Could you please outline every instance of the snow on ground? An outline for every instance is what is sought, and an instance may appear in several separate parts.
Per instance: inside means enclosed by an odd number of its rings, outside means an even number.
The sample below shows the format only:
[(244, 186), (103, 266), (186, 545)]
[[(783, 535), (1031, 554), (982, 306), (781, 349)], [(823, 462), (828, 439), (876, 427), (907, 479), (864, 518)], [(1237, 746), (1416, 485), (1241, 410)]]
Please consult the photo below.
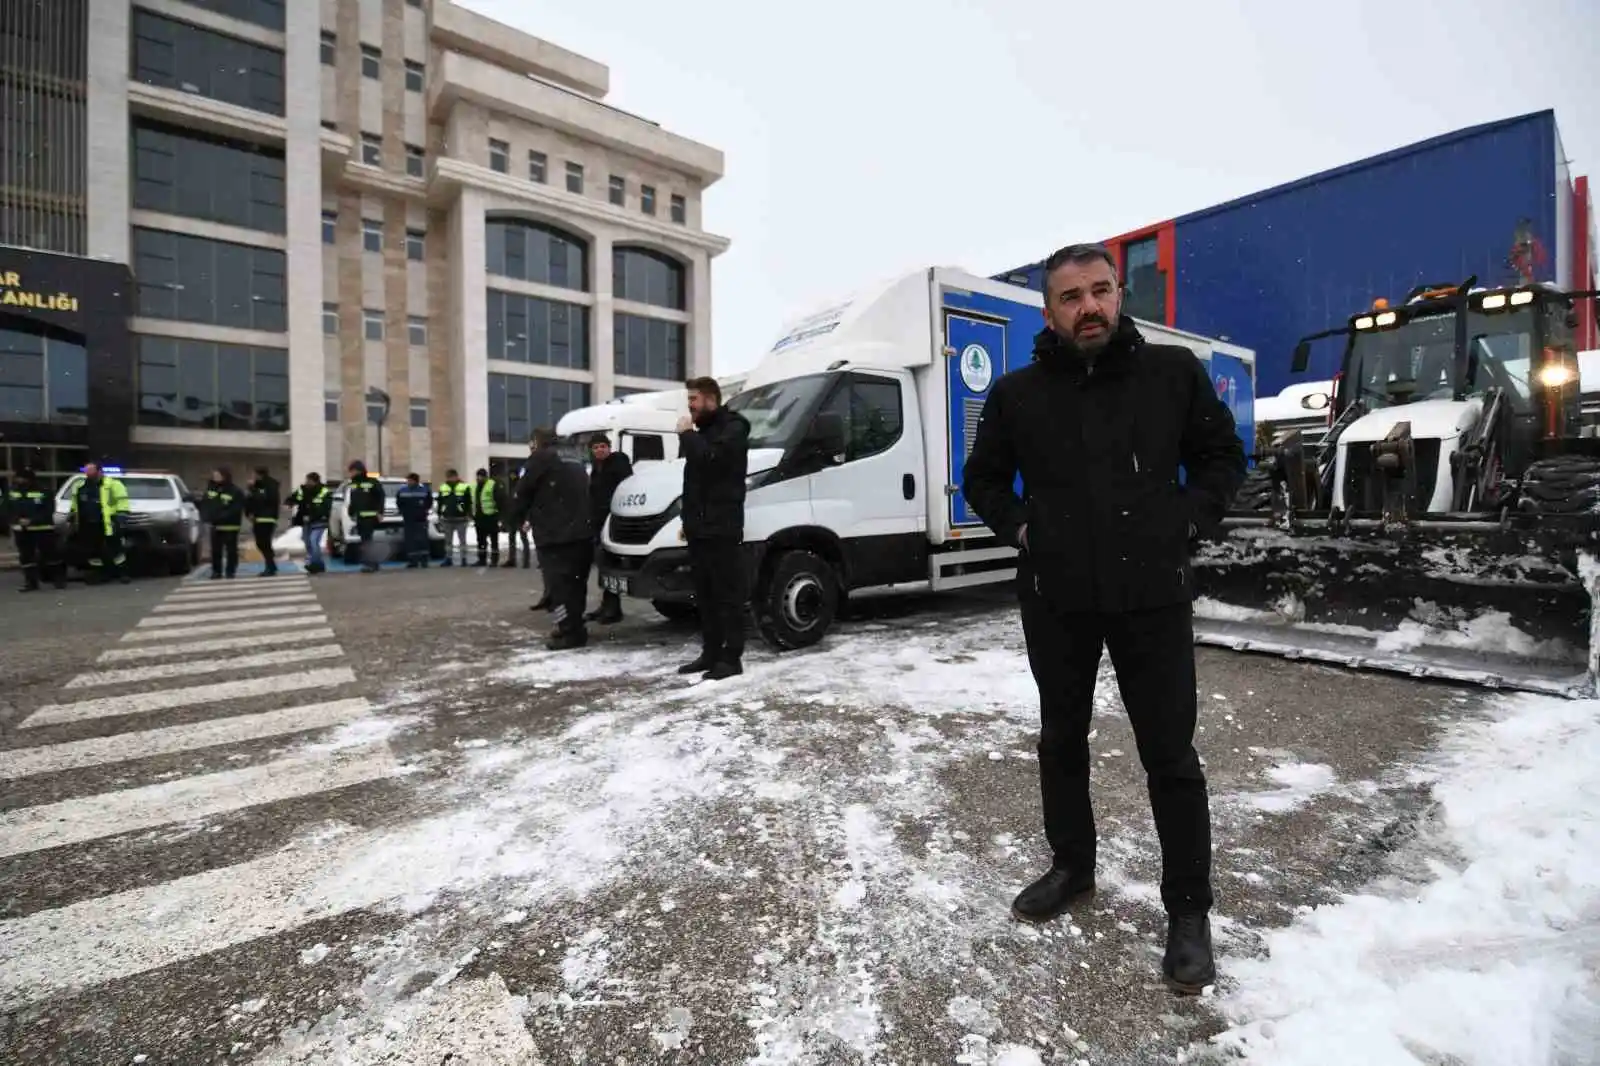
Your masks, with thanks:
[(1236, 988), (1222, 1006), (1237, 1026), (1217, 1039), (1250, 1062), (1282, 1066), (1322, 1066), (1337, 1048), (1337, 1061), (1376, 1066), (1454, 1063), (1464, 1066), (1576, 1066), (1600, 1060), (1600, 702), (1519, 698), (1501, 702), (1493, 719), (1455, 727), (1417, 779), (1430, 785), (1438, 813), (1416, 845), (1433, 875), (1421, 884), (1387, 880), (1341, 902), (1305, 912), (1291, 927), (1265, 934), (1266, 957), (1225, 960)]

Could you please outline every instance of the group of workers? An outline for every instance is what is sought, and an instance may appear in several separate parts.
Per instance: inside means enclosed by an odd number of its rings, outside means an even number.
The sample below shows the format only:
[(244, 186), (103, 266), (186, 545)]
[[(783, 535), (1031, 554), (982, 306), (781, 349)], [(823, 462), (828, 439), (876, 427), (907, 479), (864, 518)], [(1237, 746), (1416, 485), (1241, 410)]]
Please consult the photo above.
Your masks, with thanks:
[[(89, 462), (69, 499), (68, 535), (79, 542), (90, 569), (90, 582), (129, 581), (122, 538), (131, 511), (126, 487), (115, 478), (105, 474), (98, 464)], [(55, 495), (30, 468), (22, 468), (5, 494), (6, 510), (11, 522), (23, 579), (22, 592), (38, 591), (42, 579), (50, 580), (56, 589), (65, 588), (67, 573), (65, 552), (55, 525)]]

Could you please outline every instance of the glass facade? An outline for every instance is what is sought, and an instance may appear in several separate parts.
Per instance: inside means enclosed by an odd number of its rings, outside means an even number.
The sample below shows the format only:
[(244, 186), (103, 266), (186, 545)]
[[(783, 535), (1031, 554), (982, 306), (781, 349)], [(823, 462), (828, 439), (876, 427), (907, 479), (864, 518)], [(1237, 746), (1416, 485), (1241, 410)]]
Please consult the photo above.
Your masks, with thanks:
[(488, 378), (488, 411), (489, 439), (491, 443), (526, 444), (534, 428), (553, 428), (562, 416), (572, 410), (590, 405), (590, 387), (586, 384), (515, 375), (489, 373)]
[(287, 331), (285, 257), (282, 251), (136, 227), (133, 231), (134, 266), (137, 288), (137, 314), (142, 316), (273, 332)]
[(685, 359), (686, 327), (680, 323), (617, 312), (613, 317), (613, 368), (618, 375), (682, 382), (687, 377)]
[(488, 221), (486, 228), (487, 272), (491, 274), (581, 291), (588, 291), (588, 252), (586, 243), (580, 238), (557, 228), (527, 221), (498, 219)]
[(280, 32), (286, 29), (284, 0), (186, 0), (191, 4), (224, 15)]
[(86, 251), (86, 122), (88, 30), (87, 0), (56, 0), (23, 2), (0, 0), (0, 161), (0, 244), (80, 255)]
[(134, 205), (139, 208), (276, 233), (286, 232), (285, 173), (283, 151), (139, 120), (133, 131)]
[(618, 247), (613, 250), (613, 295), (617, 298), (677, 310), (684, 310), (686, 302), (685, 270), (682, 264), (664, 254), (641, 248)]
[(286, 350), (143, 335), (137, 339), (138, 423), (142, 425), (225, 430), (286, 431), (289, 427), (288, 354)]
[(581, 370), (589, 368), (589, 311), (587, 307), (490, 289), (487, 293), (487, 358)]
[(135, 80), (148, 85), (195, 94), (229, 104), (280, 116), (284, 114), (284, 57), (281, 51), (136, 9), (133, 19), (134, 34), (133, 63)]
[(84, 424), (88, 414), (87, 350), (80, 341), (58, 331), (28, 328), (26, 324), (9, 319), (9, 324), (0, 326), (0, 421)]

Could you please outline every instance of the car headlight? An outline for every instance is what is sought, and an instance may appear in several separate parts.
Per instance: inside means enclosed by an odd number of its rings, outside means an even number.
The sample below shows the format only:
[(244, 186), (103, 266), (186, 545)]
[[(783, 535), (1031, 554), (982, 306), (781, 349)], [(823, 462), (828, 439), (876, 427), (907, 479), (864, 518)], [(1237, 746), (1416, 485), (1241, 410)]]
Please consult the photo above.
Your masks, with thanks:
[(1560, 388), (1572, 382), (1575, 376), (1572, 367), (1564, 363), (1550, 363), (1538, 370), (1538, 380), (1542, 387), (1554, 389)]

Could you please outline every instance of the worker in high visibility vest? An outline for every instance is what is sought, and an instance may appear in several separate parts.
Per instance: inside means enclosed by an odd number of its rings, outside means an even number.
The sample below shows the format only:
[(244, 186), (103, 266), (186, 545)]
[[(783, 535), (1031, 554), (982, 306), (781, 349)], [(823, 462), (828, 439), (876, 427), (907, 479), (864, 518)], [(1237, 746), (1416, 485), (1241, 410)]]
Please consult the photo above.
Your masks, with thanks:
[(369, 474), (363, 462), (357, 460), (351, 462), (348, 467), (349, 489), (347, 500), (348, 519), (353, 520), (357, 537), (361, 543), (361, 572), (376, 573), (380, 569), (379, 548), (375, 541), (376, 532), (385, 506), (386, 493), (381, 483)]
[(103, 473), (98, 463), (89, 463), (83, 469), (84, 476), (71, 494), (69, 521), (75, 536), (83, 546), (89, 562), (92, 583), (105, 583), (115, 578), (125, 585), (130, 580), (125, 570), (126, 557), (121, 537), (132, 509), (126, 488), (120, 481)]
[(6, 511), (12, 526), (24, 582), (20, 591), (39, 590), (41, 577), (49, 577), (57, 589), (65, 589), (66, 567), (61, 557), (55, 528), (53, 495), (38, 480), (32, 468), (22, 468), (18, 473), (16, 482), (5, 495)]
[(472, 496), (474, 525), (476, 538), (478, 566), (497, 566), (499, 557), (500, 514), (505, 510), (506, 499), (504, 489), (496, 479), (490, 477), (487, 470), (479, 468), (476, 473)]

